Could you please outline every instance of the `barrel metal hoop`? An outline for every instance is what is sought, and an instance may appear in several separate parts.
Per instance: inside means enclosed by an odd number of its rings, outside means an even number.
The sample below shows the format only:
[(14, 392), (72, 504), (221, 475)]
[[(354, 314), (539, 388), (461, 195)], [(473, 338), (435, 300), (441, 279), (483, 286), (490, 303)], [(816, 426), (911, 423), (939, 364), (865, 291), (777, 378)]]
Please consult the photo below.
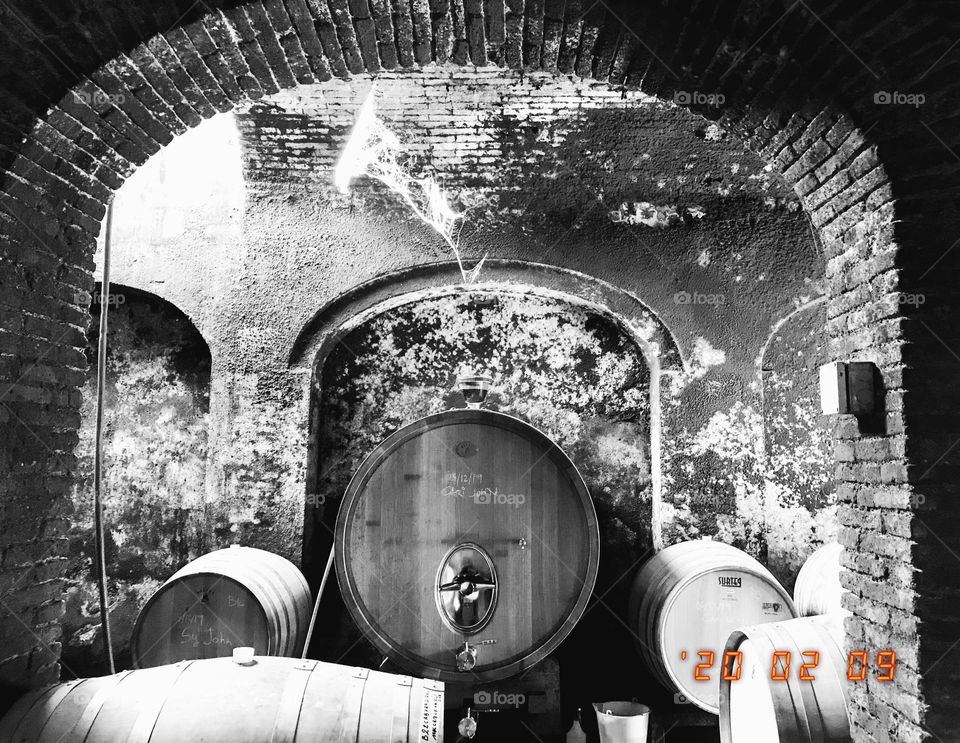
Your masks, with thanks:
[(181, 676), (194, 661), (183, 661), (183, 662), (170, 666), (169, 681), (162, 693), (156, 689), (152, 691), (149, 702), (142, 708), (129, 733), (125, 743), (148, 743), (151, 737), (171, 691), (175, 687)]
[(296, 738), (303, 703), (306, 693), (306, 689), (312, 674), (320, 664), (314, 661), (312, 666), (308, 666), (305, 662), (296, 663), (295, 670), (305, 671), (305, 673), (293, 673), (287, 679), (278, 704), (277, 711), (271, 736), (270, 743), (292, 743)]
[[(40, 704), (44, 702), (48, 703), (52, 714), (67, 695), (77, 686), (88, 679), (77, 679), (58, 685), (52, 685), (36, 692), (32, 702), (18, 723), (11, 737), (12, 740), (33, 739), (27, 734), (28, 727), (33, 720), (31, 712)], [(52, 718), (48, 717), (43, 722), (43, 727)], [(42, 731), (42, 727), (37, 730), (38, 735)]]
[(81, 715), (72, 728), (70, 732), (78, 734), (78, 740), (86, 740), (103, 706), (116, 688), (125, 678), (134, 671), (128, 670), (117, 674), (111, 678), (95, 693)]
[(407, 736), (408, 732), (410, 702), (413, 689), (410, 677), (403, 676), (393, 679), (394, 686), (391, 703), (393, 713), (390, 723), (390, 741), (398, 741), (400, 735)]

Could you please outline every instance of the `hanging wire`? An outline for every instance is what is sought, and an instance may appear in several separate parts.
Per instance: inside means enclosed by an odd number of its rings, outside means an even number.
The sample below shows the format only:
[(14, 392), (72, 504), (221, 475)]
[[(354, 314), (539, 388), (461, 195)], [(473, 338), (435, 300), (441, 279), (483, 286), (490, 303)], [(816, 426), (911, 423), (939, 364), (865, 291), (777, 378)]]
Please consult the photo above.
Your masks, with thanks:
[(321, 600), (334, 562), (335, 550), (335, 545), (332, 544), (328, 557), (323, 575), (313, 609), (307, 633), (305, 638), (301, 656), (302, 659), (306, 659), (311, 640), (313, 635), (318, 615)]
[(106, 228), (103, 261), (103, 273), (99, 301), (100, 307), (97, 364), (96, 417), (95, 446), (94, 499), (95, 542), (99, 597), (101, 612), (101, 623), (105, 654), (110, 674), (116, 674), (109, 617), (102, 496), (103, 454), (103, 431), (104, 397), (106, 369), (109, 297), (110, 289), (110, 258), (113, 216), (113, 200), (107, 208)]

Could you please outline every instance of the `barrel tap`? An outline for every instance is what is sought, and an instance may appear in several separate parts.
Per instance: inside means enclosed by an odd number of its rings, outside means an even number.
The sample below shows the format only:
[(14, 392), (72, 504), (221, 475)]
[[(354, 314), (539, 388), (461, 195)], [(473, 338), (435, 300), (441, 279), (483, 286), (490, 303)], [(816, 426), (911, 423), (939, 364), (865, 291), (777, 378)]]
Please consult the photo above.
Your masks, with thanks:
[(475, 737), (477, 730), (477, 720), (471, 715), (471, 708), (468, 707), (465, 717), (461, 719), (458, 725), (458, 732), (460, 737), (457, 741), (469, 740)]
[(469, 641), (465, 641), (463, 646), (456, 654), (457, 669), (461, 672), (466, 672), (471, 671), (476, 665), (479, 646), (494, 644), (498, 641), (494, 639), (488, 639), (480, 642), (475, 645), (471, 645)]

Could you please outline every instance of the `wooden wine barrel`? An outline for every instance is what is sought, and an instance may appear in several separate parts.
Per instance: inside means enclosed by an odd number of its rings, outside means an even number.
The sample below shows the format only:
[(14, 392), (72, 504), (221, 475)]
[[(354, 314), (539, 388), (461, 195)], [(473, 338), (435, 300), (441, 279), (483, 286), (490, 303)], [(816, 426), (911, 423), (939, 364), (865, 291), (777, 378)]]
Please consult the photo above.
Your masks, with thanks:
[(186, 660), (231, 656), (234, 646), (249, 646), (262, 655), (293, 656), (301, 654), (312, 607), (309, 588), (302, 574), (291, 562), (275, 554), (259, 549), (235, 546), (201, 556), (176, 572), (147, 602), (137, 618), (131, 641), (134, 667), (143, 668)]
[[(717, 670), (724, 645), (731, 632), (737, 627), (789, 619), (796, 616), (790, 595), (767, 569), (748, 554), (727, 544), (706, 540), (698, 540), (677, 544), (662, 550), (643, 566), (634, 582), (628, 612), (638, 640), (638, 647), (647, 665), (664, 686), (680, 692), (696, 705), (714, 714), (719, 713)], [(700, 654), (713, 652), (714, 666), (699, 674), (710, 676), (711, 682), (695, 680), (697, 664), (709, 662), (710, 656)]]
[(828, 543), (816, 550), (806, 561), (799, 572), (794, 589), (794, 600), (799, 616), (814, 616), (842, 612), (841, 599), (844, 590), (840, 582), (840, 559), (843, 549), (839, 543)]
[[(729, 675), (740, 679), (721, 681), (720, 692), (721, 703), (720, 724), (722, 743), (848, 743), (852, 740), (848, 715), (848, 682), (846, 676), (846, 662), (842, 649), (842, 627), (838, 616), (803, 618), (734, 630), (727, 643), (726, 650), (742, 652), (739, 670), (734, 668), (732, 656)], [(786, 675), (786, 680), (772, 680), (774, 651), (790, 652), (791, 656), (790, 668), (786, 669), (781, 655), (776, 671), (778, 676)], [(803, 672), (814, 680), (800, 680), (801, 663), (817, 664)], [(817, 652), (819, 656), (802, 656), (803, 652)]]
[(182, 743), (189, 740), (210, 743), (253, 743), (307, 741), (442, 741), (443, 683), (308, 660), (259, 656), (251, 666), (241, 666), (226, 658), (191, 661), (64, 683), (26, 694), (0, 721), (0, 740), (12, 743)]
[[(460, 409), (433, 415), (404, 427), (383, 441), (364, 461), (347, 488), (336, 525), (336, 568), (342, 594), (351, 616), (373, 644), (410, 673), (450, 681), (501, 679), (525, 670), (556, 648), (580, 619), (595, 583), (599, 556), (599, 534), (595, 511), (585, 484), (570, 459), (545, 434), (512, 416), (481, 410)], [(457, 656), (467, 642), (477, 655), (462, 666)]]

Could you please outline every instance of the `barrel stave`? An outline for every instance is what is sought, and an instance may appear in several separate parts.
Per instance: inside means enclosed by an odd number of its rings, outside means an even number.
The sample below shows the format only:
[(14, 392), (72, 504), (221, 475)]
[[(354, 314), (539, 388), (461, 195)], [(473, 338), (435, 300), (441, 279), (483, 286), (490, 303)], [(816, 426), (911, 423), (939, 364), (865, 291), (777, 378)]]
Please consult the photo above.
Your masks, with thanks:
[[(759, 650), (759, 663), (770, 663), (774, 650), (789, 652), (794, 662), (786, 681), (771, 680), (766, 672), (762, 677), (766, 682), (760, 689), (774, 702), (778, 740), (745, 739), (734, 721), (754, 718), (754, 707), (765, 700), (743, 700), (739, 695), (731, 693), (731, 686), (738, 681), (721, 681), (720, 731), (723, 743), (850, 743), (848, 684), (844, 671), (845, 663), (835, 620), (831, 618), (810, 617), (738, 629), (731, 634), (726, 646), (726, 651), (734, 651), (746, 646), (747, 640)], [(798, 663), (802, 662), (802, 651), (820, 651), (819, 665), (811, 671), (814, 681), (800, 681)]]
[(195, 740), (216, 743), (290, 743), (296, 740), (344, 743), (359, 741), (442, 741), (442, 726), (423, 727), (424, 713), (443, 709), (443, 685), (434, 682), (321, 662), (259, 656), (253, 666), (242, 667), (225, 658), (193, 661), (63, 684), (30, 694), (20, 700), (0, 722), (1, 739), (23, 743), (180, 743)]

